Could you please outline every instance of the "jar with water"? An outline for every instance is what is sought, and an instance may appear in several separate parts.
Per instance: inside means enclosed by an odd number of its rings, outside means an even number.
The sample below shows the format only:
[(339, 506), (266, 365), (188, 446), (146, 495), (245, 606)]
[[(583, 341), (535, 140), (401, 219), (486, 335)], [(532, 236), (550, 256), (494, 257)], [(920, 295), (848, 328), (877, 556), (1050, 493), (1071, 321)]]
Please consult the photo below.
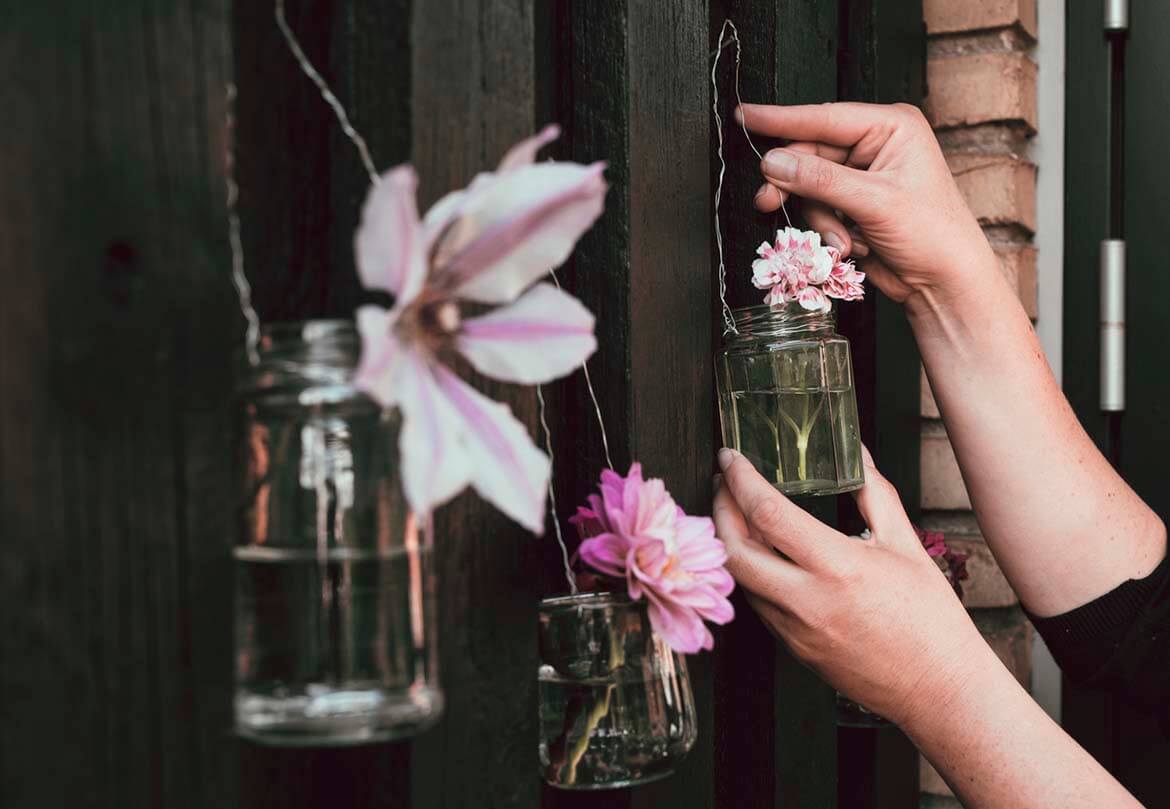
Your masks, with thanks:
[(409, 510), (398, 481), (397, 414), (385, 412), (351, 384), (360, 344), (349, 321), (315, 321), (271, 326), (262, 333), (258, 364), (246, 367), (241, 385), (243, 499), (240, 538), (235, 550), (235, 717), (237, 733), (261, 743), (281, 745), (346, 745), (402, 738), (435, 723), (444, 704), (437, 680), (434, 594), (430, 533)]
[(645, 603), (612, 593), (586, 593), (543, 600), (539, 613), (540, 668), (538, 672), (540, 752), (540, 772), (545, 781), (556, 788), (579, 790), (615, 789), (662, 779), (674, 772), (698, 738), (693, 696), (684, 656), (674, 652), (652, 631)]
[(729, 335), (716, 359), (723, 444), (741, 452), (779, 490), (787, 495), (827, 495), (859, 489), (864, 483), (858, 416), (848, 341), (835, 332), (833, 313), (807, 312), (795, 302), (775, 307), (764, 305), (741, 308), (733, 312), (737, 333)]

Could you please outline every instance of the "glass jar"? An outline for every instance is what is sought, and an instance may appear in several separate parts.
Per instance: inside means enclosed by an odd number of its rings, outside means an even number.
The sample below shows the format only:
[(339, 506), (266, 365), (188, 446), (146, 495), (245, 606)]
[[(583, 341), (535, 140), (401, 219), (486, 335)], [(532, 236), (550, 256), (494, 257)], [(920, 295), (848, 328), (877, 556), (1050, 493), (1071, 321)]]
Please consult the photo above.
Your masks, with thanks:
[(557, 788), (586, 790), (618, 788), (654, 781), (669, 776), (688, 753), (697, 738), (697, 721), (685, 657), (672, 651), (651, 629), (645, 603), (612, 593), (588, 593), (543, 600), (539, 613), (539, 639), (541, 663), (538, 674), (541, 775), (547, 783)]
[(805, 311), (795, 302), (774, 309), (766, 305), (739, 308), (733, 312), (738, 334), (730, 334), (716, 360), (723, 444), (741, 452), (776, 488), (787, 495), (826, 495), (859, 489), (864, 483), (857, 409), (848, 341), (834, 332), (834, 314)]
[(402, 738), (433, 724), (441, 714), (443, 701), (438, 684), (430, 534), (409, 511), (398, 481), (397, 413), (386, 413), (351, 384), (360, 349), (356, 331), (348, 320), (273, 325), (262, 332), (259, 364), (246, 368), (240, 387), (243, 467), (242, 530), (234, 552), (236, 581), (235, 718), (239, 734), (263, 743), (285, 745), (341, 745)]

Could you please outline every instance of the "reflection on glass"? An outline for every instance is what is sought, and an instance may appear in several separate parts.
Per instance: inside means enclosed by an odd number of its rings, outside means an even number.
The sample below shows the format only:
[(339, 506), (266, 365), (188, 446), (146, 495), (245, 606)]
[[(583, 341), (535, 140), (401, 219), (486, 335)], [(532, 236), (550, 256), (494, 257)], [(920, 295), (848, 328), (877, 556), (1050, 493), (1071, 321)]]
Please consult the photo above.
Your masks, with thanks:
[(236, 726), (241, 735), (269, 744), (348, 744), (405, 737), (434, 723), (442, 711), (442, 697), (437, 681), (430, 541), (406, 506), (397, 479), (397, 421), (353, 388), (349, 381), (357, 356), (357, 338), (346, 322), (314, 322), (271, 328), (264, 334), (260, 365), (249, 369), (242, 390), (244, 473), (243, 533), (235, 551), (236, 589)]
[(541, 776), (552, 786), (568, 789), (602, 789), (624, 787), (670, 776), (692, 746), (697, 734), (695, 711), (685, 658), (669, 649), (652, 631), (644, 604), (606, 592), (546, 599), (540, 609), (540, 641), (541, 663), (538, 673)]

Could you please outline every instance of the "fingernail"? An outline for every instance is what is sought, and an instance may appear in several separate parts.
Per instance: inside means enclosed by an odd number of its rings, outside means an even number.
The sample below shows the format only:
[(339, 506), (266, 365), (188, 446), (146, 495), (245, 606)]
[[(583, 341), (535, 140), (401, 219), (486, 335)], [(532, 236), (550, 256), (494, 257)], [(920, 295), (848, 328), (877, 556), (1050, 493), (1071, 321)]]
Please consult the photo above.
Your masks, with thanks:
[(825, 235), (825, 242), (831, 247), (837, 250), (843, 254), (845, 250), (845, 243), (838, 235), (832, 232), (830, 232)]
[(717, 455), (717, 461), (721, 470), (725, 471), (734, 461), (739, 455), (738, 451), (725, 447), (720, 449)]
[(737, 105), (734, 111), (734, 119), (736, 124), (743, 127), (744, 119), (743, 110), (742, 106)]
[(775, 149), (770, 151), (765, 155), (763, 169), (766, 174), (780, 181), (792, 181), (796, 177), (798, 161), (795, 155), (782, 149)]

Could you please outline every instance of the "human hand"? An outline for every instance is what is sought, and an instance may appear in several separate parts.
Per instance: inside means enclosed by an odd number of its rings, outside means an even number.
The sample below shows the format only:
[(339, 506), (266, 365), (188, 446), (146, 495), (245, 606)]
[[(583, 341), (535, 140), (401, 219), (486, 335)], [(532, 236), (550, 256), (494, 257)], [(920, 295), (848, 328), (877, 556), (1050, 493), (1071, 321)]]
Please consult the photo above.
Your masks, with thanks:
[(719, 456), (724, 478), (715, 498), (714, 515), (718, 536), (725, 542), (729, 556), (727, 566), (762, 619), (802, 661), (845, 695), (901, 725), (948, 702), (980, 665), (999, 666), (936, 563), (926, 554), (891, 484), (877, 472), (866, 452), (866, 484), (855, 497), (871, 533), (867, 539), (848, 537), (817, 520), (776, 491), (740, 453), (724, 449)]
[[(789, 193), (806, 198), (804, 213), (810, 227), (822, 233), (828, 244), (862, 259), (863, 268), (881, 291), (896, 301), (910, 303), (921, 296), (957, 300), (972, 279), (984, 280), (988, 271), (997, 276), (997, 261), (953, 179), (930, 126), (917, 108), (903, 104), (832, 103), (800, 106), (740, 105), (735, 117), (753, 132), (789, 140), (788, 146), (767, 151), (760, 167), (766, 181), (754, 199), (759, 211), (775, 211)], [(852, 234), (840, 217), (851, 219), (857, 228)]]

